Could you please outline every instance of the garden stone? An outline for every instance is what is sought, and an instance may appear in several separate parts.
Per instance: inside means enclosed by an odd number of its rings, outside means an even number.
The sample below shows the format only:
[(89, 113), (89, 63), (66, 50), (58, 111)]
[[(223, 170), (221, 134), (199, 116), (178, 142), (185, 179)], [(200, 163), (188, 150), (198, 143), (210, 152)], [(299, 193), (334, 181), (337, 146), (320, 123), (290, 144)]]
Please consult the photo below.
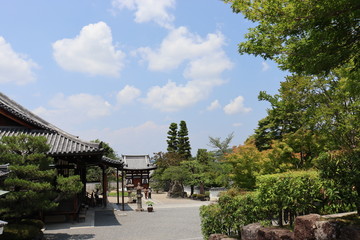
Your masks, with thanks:
[(223, 234), (211, 234), (208, 239), (209, 240), (222, 240), (226, 238), (228, 238), (228, 236)]
[(174, 182), (171, 187), (169, 192), (168, 193), (169, 197), (177, 198), (178, 197), (183, 197), (183, 188), (180, 182), (178, 181), (174, 181)]
[(250, 224), (243, 227), (241, 233), (242, 240), (257, 240), (258, 232), (261, 227), (261, 224), (259, 223), (252, 223), (254, 224)]
[(328, 221), (317, 221), (315, 224), (316, 228), (314, 230), (314, 235), (316, 240), (336, 240), (338, 239), (339, 231), (339, 226), (336, 222)]
[(340, 233), (339, 240), (360, 240), (360, 226), (350, 225), (346, 226), (343, 226), (340, 231)]
[(297, 240), (316, 240), (315, 236), (314, 231), (316, 227), (316, 222), (320, 220), (320, 215), (316, 214), (310, 214), (308, 215), (296, 217), (295, 222), (294, 235), (294, 239)]
[(265, 228), (263, 227), (258, 230), (258, 236), (257, 240), (294, 240), (294, 233), (289, 230), (285, 229), (277, 228)]

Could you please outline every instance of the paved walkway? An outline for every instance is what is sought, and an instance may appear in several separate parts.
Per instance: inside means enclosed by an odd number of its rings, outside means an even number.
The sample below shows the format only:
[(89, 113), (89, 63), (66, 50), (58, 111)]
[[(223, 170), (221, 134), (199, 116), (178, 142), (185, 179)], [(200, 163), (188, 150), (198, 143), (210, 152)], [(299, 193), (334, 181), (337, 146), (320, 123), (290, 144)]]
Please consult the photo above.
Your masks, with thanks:
[[(108, 240), (118, 239), (121, 240), (202, 240), (199, 212), (199, 207), (210, 202), (195, 201), (188, 199), (171, 199), (166, 197), (166, 194), (153, 194), (151, 201), (154, 201), (154, 212), (150, 213), (146, 212), (135, 212), (136, 204), (132, 204), (126, 205), (125, 211), (121, 211), (121, 205), (116, 205), (117, 197), (109, 197), (109, 203), (106, 209), (102, 208), (88, 209), (85, 222), (76, 223), (46, 224), (45, 237), (49, 240), (66, 240), (85, 239)], [(145, 203), (142, 207), (146, 208)]]

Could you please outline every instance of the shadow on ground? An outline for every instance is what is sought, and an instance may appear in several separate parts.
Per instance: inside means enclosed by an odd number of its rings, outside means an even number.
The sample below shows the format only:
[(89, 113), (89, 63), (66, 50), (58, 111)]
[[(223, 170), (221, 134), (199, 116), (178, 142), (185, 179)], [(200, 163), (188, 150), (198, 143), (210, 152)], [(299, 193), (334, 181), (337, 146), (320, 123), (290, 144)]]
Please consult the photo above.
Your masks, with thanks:
[(106, 210), (102, 211), (96, 211), (95, 214), (95, 227), (102, 226), (116, 226), (121, 225), (116, 218), (114, 211), (110, 210)]
[[(132, 207), (127, 203), (125, 203), (124, 206), (124, 211), (134, 211)], [(119, 204), (114, 203), (114, 205), (117, 205), (117, 208), (122, 211), (123, 208), (121, 203)], [(136, 208), (136, 205), (135, 206)]]
[(95, 238), (95, 234), (72, 234), (58, 233), (56, 234), (45, 234), (44, 237), (48, 240), (82, 240), (93, 239)]

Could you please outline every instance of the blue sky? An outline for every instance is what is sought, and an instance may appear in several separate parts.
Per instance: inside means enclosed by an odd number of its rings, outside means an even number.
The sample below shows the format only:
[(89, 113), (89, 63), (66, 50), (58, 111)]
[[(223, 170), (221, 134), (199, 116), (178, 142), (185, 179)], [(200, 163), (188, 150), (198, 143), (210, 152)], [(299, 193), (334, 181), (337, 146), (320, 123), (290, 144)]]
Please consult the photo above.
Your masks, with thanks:
[(245, 21), (241, 15), (233, 13), (230, 6), (219, 0), (68, 0), (57, 1), (39, 0), (27, 1), (14, 0), (2, 2), (0, 10), (0, 86), (1, 92), (58, 127), (85, 140), (99, 139), (110, 144), (118, 154), (150, 154), (166, 150), (166, 137), (170, 123), (186, 120), (193, 154), (200, 148), (210, 149), (208, 136), (224, 138), (233, 131), (235, 135), (231, 145), (240, 145), (253, 133), (258, 121), (265, 116), (268, 104), (257, 100), (258, 93), (263, 90), (275, 94), (286, 73), (279, 70), (275, 63), (248, 55), (240, 55), (237, 51), (237, 46), (252, 23)]

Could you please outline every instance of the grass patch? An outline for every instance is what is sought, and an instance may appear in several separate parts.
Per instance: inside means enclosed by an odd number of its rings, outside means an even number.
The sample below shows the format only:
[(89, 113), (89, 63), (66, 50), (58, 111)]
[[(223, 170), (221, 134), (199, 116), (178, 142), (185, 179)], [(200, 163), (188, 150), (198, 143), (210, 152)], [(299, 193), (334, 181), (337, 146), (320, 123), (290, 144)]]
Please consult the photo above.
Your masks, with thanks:
[[(117, 197), (117, 192), (110, 192), (108, 196), (113, 197)], [(124, 197), (128, 197), (128, 192), (124, 192)], [(122, 197), (122, 192), (119, 192), (119, 197)]]

